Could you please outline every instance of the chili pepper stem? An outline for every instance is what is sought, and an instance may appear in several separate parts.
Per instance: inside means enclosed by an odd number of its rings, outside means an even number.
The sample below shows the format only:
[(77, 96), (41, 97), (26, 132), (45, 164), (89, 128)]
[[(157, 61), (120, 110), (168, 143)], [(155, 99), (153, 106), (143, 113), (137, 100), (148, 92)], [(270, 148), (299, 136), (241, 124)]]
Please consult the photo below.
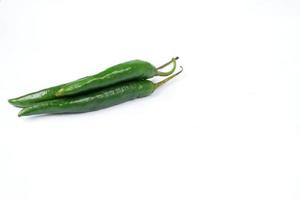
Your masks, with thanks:
[[(172, 58), (171, 61), (170, 61), (162, 66), (157, 68), (156, 67), (157, 72), (157, 75), (160, 76), (168, 76), (170, 75), (175, 71), (176, 67), (176, 60), (180, 58), (178, 57), (174, 58)], [(173, 63), (173, 66), (171, 70), (167, 72), (162, 72), (157, 70), (158, 69), (160, 69), (167, 66), (168, 65), (170, 64)]]
[(157, 83), (155, 83), (155, 89), (156, 89), (167, 82), (172, 79), (176, 76), (180, 74), (183, 70), (183, 68), (184, 67), (180, 66), (181, 70), (178, 72), (172, 75)]
[(173, 58), (168, 62), (157, 68), (155, 69), (158, 69), (156, 70), (161, 69), (169, 65), (174, 61), (172, 60), (178, 60), (179, 58), (180, 57), (177, 57)]

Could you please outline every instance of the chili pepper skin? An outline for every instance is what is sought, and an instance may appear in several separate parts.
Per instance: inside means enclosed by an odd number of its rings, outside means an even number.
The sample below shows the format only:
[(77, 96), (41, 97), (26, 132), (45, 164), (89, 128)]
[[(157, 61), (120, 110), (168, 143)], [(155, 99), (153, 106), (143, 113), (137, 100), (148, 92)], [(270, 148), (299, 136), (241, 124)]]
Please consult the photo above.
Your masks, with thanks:
[(122, 103), (133, 99), (147, 96), (151, 94), (155, 89), (155, 85), (151, 81), (145, 80), (139, 81), (133, 81), (120, 84), (109, 87), (102, 90), (81, 96), (75, 97), (70, 97), (53, 100), (49, 101), (41, 102), (29, 107), (24, 108), (20, 111), (19, 116), (24, 116), (40, 114), (75, 113), (87, 112), (101, 109)]
[(27, 107), (39, 102), (50, 100), (54, 98), (55, 98), (55, 94), (62, 86), (63, 85), (60, 85), (56, 86), (48, 88), (22, 96), (12, 99), (7, 100), (13, 105), (17, 107), (21, 107), (22, 108)]
[[(78, 94), (96, 89), (102, 88), (118, 83), (125, 81), (134, 80), (141, 80), (151, 78), (155, 76), (167, 76), (173, 73), (175, 69), (175, 63), (172, 70), (168, 72), (159, 72), (157, 68), (156, 68), (150, 63), (145, 61), (139, 60), (133, 60), (128, 62), (122, 63), (109, 68), (97, 74), (80, 79), (69, 83), (63, 86), (55, 95), (58, 97), (68, 96)], [(179, 58), (174, 58), (169, 62), (165, 64), (169, 64), (174, 61)]]
[(19, 112), (18, 116), (25, 116), (41, 114), (47, 114), (70, 113), (78, 113), (94, 111), (109, 107), (115, 105), (132, 100), (138, 98), (149, 96), (151, 94), (159, 87), (169, 80), (178, 75), (182, 70), (172, 75), (160, 82), (154, 83), (148, 80), (136, 80), (117, 84), (92, 93), (87, 94), (75, 97), (67, 97), (38, 103), (33, 105), (29, 107), (24, 108)]
[[(160, 67), (156, 68), (148, 62), (140, 60), (134, 60), (116, 65), (109, 68), (95, 75), (89, 76), (64, 84), (52, 87), (35, 92), (19, 97), (8, 100), (11, 104), (22, 108), (34, 105), (36, 103), (55, 99), (67, 96), (73, 96), (90, 91), (106, 87), (122, 82), (132, 80), (141, 80), (153, 77), (154, 76), (167, 76), (173, 73), (176, 67), (176, 61), (178, 58), (178, 56)], [(174, 64), (173, 68), (168, 72), (161, 72), (158, 70), (167, 66), (172, 63)]]

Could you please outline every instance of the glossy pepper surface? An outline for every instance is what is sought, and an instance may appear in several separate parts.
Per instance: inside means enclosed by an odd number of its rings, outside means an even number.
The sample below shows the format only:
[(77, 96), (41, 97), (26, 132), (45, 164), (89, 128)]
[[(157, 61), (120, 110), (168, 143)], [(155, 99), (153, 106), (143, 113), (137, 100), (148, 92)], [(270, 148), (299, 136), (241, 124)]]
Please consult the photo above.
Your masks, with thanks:
[(170, 76), (161, 82), (155, 83), (151, 81), (147, 80), (138, 80), (122, 83), (87, 94), (75, 97), (69, 97), (53, 100), (42, 102), (29, 107), (24, 108), (19, 112), (19, 116), (24, 116), (40, 114), (46, 114), (69, 113), (75, 113), (88, 112), (97, 110), (109, 107), (115, 105), (138, 98), (144, 97), (152, 94), (154, 90), (160, 86), (180, 73), (182, 70), (177, 73)]
[[(119, 83), (126, 81), (133, 80), (141, 80), (154, 77), (155, 76), (167, 76), (173, 73), (175, 69), (176, 60), (179, 58), (177, 56), (170, 61), (160, 67), (156, 68), (150, 63), (145, 61), (139, 60), (134, 60), (122, 63), (111, 67), (97, 74), (79, 79), (68, 83), (48, 88), (35, 92), (31, 93), (9, 100), (10, 103), (18, 107), (28, 107), (40, 102), (61, 98), (67, 96), (76, 96), (83, 93), (90, 92), (94, 90), (110, 86)], [(167, 66), (172, 63), (174, 63), (173, 68), (168, 72), (162, 72), (158, 70)]]

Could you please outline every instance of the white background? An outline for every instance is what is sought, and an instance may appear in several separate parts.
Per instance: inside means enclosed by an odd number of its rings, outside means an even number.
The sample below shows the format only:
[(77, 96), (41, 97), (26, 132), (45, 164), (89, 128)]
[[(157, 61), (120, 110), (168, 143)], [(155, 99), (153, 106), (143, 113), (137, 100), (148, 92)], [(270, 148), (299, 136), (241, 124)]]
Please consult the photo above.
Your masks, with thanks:
[[(0, 199), (5, 200), (128, 199), (133, 200), (222, 199), (300, 200), (300, 19), (300, 2), (296, 0), (214, 0), (210, 1), (184, 0), (153, 0), (149, 1), (135, 0), (86, 1), (72, 0), (1, 0), (0, 5), (0, 109)], [(149, 61), (155, 65), (159, 65), (169, 60), (173, 56), (180, 56), (179, 63), (186, 71), (148, 97), (96, 112), (84, 114), (17, 118), (18, 110), (7, 103), (7, 99), (40, 89), (96, 73), (111, 65), (136, 58)]]

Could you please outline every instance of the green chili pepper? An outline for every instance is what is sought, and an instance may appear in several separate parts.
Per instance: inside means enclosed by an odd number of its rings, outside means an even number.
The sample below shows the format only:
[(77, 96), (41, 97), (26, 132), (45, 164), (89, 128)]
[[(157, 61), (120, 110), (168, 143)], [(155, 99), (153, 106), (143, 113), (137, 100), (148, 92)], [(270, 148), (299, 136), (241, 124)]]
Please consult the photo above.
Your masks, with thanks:
[[(135, 60), (119, 64), (111, 67), (95, 75), (85, 77), (75, 81), (68, 83), (52, 87), (35, 92), (19, 97), (9, 100), (10, 103), (18, 107), (26, 107), (34, 105), (36, 103), (49, 100), (56, 99), (59, 97), (69, 96), (73, 96), (76, 94), (82, 93), (96, 89), (102, 88), (118, 83), (130, 80), (141, 79), (139, 80), (151, 78), (155, 76), (167, 76), (171, 74), (175, 71), (175, 66), (178, 56), (170, 61), (160, 67), (156, 68), (148, 62), (140, 60)], [(164, 72), (158, 71), (172, 63), (174, 63), (173, 67), (170, 71)]]
[(92, 76), (89, 76), (69, 83), (63, 86), (59, 90), (55, 95), (59, 97), (72, 95), (100, 88), (103, 88), (120, 82), (137, 79), (142, 79), (140, 80), (151, 78), (155, 76), (167, 76), (171, 74), (175, 71), (175, 66), (168, 72), (161, 72), (158, 70), (170, 64), (175, 61), (179, 57), (171, 59), (171, 61), (158, 68), (156, 68), (148, 62), (143, 61), (139, 60), (135, 60), (119, 64), (109, 68), (104, 71)]
[(178, 73), (172, 75), (160, 82), (154, 83), (148, 80), (139, 80), (129, 81), (124, 83), (120, 83), (101, 90), (92, 93), (79, 96), (75, 97), (67, 97), (60, 99), (52, 100), (39, 103), (29, 107), (24, 108), (19, 112), (19, 116), (24, 116), (40, 114), (47, 114), (70, 113), (77, 113), (93, 111), (105, 108), (138, 98), (145, 97), (153, 93), (158, 87), (162, 85), (169, 80), (173, 78), (183, 71), (181, 67), (181, 71), (177, 72)]

